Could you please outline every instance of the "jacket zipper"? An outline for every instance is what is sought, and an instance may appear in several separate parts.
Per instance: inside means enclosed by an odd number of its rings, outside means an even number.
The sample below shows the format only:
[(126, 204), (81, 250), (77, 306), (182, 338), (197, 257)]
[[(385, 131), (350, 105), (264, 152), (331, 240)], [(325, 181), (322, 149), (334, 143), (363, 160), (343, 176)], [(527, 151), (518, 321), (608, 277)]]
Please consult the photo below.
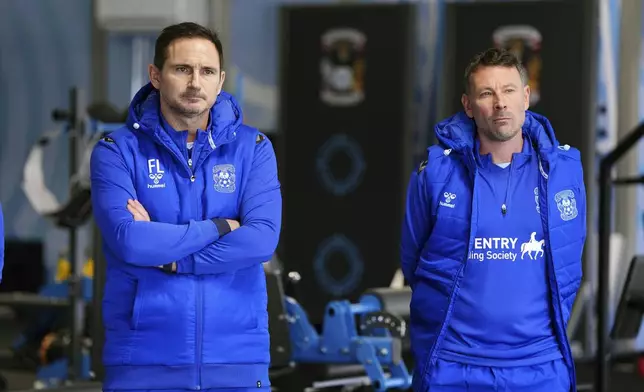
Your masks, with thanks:
[[(195, 335), (196, 341), (195, 358), (197, 366), (195, 390), (201, 390), (202, 380), (202, 363), (203, 335), (202, 327), (203, 321), (203, 285), (201, 276), (196, 276), (196, 288), (197, 288), (195, 309), (196, 311), (196, 326)], [(195, 219), (200, 220), (202, 219), (201, 207), (199, 193), (195, 186), (196, 178), (193, 166), (193, 159), (189, 158), (187, 162), (190, 169), (191, 177), (190, 176), (191, 191), (195, 197), (195, 202), (196, 214)], [(193, 144), (193, 158), (194, 156), (195, 147)]]
[[(195, 384), (194, 390), (201, 390), (202, 386), (202, 362), (203, 340), (203, 332), (202, 328), (203, 318), (203, 276), (196, 276), (196, 321), (195, 334), (196, 342), (195, 357), (197, 368)], [(157, 138), (157, 142), (166, 148), (175, 158), (188, 172), (190, 176), (191, 192), (195, 195), (196, 219), (202, 219), (202, 214), (201, 203), (199, 193), (195, 189), (194, 185), (196, 178), (193, 165), (195, 160), (188, 158), (187, 162), (181, 157), (171, 148)], [(193, 154), (195, 147), (193, 144)]]
[[(549, 257), (549, 270), (548, 279), (553, 278), (552, 281), (554, 281), (555, 300), (553, 304), (562, 324), (564, 322), (561, 302), (558, 281), (554, 273), (554, 260), (550, 245), (552, 242), (550, 238), (549, 221), (549, 207), (548, 182), (542, 173), (540, 180), (543, 184), (545, 197), (544, 205), (541, 212), (545, 213), (544, 220), (545, 221), (544, 230), (548, 238), (548, 246), (546, 247)], [(563, 339), (563, 343), (565, 350), (566, 362), (572, 361), (572, 353), (567, 338)], [(571, 381), (571, 391), (576, 383), (576, 373), (574, 363), (572, 366), (568, 366), (570, 372), (569, 376)], [(566, 332), (565, 330), (561, 332), (566, 336)], [(555, 328), (559, 328), (556, 324)], [(541, 162), (538, 163), (541, 167)]]
[(169, 151), (171, 155), (175, 158), (177, 162), (179, 162), (184, 169), (188, 172), (191, 177), (193, 176), (192, 168), (190, 163), (190, 159), (188, 165), (186, 165), (186, 160), (185, 162), (184, 157), (182, 157), (175, 151), (164, 143), (157, 135), (154, 139), (155, 141), (168, 151)]
[[(197, 369), (194, 390), (201, 390), (201, 365), (202, 343), (202, 330), (201, 326), (202, 320), (202, 290), (201, 277), (197, 277), (196, 284), (196, 302), (195, 307), (196, 315), (195, 336), (196, 340), (195, 359), (197, 365)], [(190, 158), (186, 161), (181, 157), (171, 148), (157, 138), (157, 142), (167, 149), (170, 153), (187, 171), (190, 177), (189, 178), (191, 189), (191, 193), (197, 194), (195, 206), (200, 217), (200, 208), (198, 194), (194, 188), (194, 183), (196, 180), (193, 167), (193, 159)]]

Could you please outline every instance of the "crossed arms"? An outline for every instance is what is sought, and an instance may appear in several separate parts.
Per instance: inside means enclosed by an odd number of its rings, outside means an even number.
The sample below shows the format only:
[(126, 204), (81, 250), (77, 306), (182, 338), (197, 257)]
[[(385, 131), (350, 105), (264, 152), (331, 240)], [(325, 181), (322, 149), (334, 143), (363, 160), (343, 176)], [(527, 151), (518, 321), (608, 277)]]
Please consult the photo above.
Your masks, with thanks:
[(101, 140), (94, 149), (91, 161), (91, 191), (95, 220), (108, 247), (121, 259), (127, 263), (139, 266), (155, 267), (176, 262), (177, 273), (210, 274), (229, 272), (270, 260), (277, 245), (281, 223), (281, 195), (274, 152), (269, 141), (265, 138), (262, 143), (256, 145), (250, 176), (242, 197), (238, 229), (233, 221), (229, 221), (232, 231), (222, 236), (213, 220), (193, 221), (180, 225), (148, 221), (130, 211), (133, 205), (127, 200), (136, 200), (136, 193), (130, 171), (116, 143), (109, 141)]

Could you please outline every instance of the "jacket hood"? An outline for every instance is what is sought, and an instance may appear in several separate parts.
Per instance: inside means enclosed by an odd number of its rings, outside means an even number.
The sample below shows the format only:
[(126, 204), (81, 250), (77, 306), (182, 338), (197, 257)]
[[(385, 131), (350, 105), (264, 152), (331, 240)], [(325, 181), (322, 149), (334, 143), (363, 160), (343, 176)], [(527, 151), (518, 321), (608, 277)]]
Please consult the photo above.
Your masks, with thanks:
[[(462, 111), (436, 124), (435, 133), (439, 142), (447, 148), (459, 151), (467, 149), (471, 151), (475, 147), (476, 127), (474, 120), (468, 117), (464, 111)], [(553, 129), (548, 119), (541, 115), (527, 110), (525, 116), (525, 121), (522, 128), (523, 133), (527, 135), (534, 147), (540, 152), (547, 152), (559, 146)]]
[[(238, 103), (233, 96), (226, 92), (222, 91), (217, 98), (215, 103), (210, 110), (210, 118), (208, 126), (206, 130), (209, 139), (212, 145), (216, 145), (226, 143), (235, 138), (237, 128), (241, 125), (243, 116), (242, 111)], [(127, 124), (129, 128), (150, 134), (152, 137), (161, 127), (160, 97), (158, 90), (148, 83), (137, 92), (131, 102), (128, 113)]]

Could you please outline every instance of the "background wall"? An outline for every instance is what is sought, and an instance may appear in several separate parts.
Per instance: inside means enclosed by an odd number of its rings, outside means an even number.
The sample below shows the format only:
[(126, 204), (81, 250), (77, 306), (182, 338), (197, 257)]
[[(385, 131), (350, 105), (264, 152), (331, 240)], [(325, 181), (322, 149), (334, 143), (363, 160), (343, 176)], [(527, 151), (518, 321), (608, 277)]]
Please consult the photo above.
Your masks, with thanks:
[[(0, 6), (0, 195), (5, 217), (5, 228), (7, 237), (18, 237), (24, 239), (44, 239), (48, 263), (53, 263), (61, 247), (67, 243), (65, 232), (54, 228), (34, 212), (21, 190), (22, 168), (32, 144), (45, 132), (59, 127), (51, 119), (51, 111), (56, 107), (66, 108), (68, 104), (68, 89), (74, 86), (88, 89), (91, 76), (91, 2), (86, 0), (2, 0)], [(45, 167), (45, 175), (49, 180), (48, 185), (58, 198), (64, 200), (67, 193), (67, 141), (62, 139), (47, 151), (45, 158), (50, 162)]]

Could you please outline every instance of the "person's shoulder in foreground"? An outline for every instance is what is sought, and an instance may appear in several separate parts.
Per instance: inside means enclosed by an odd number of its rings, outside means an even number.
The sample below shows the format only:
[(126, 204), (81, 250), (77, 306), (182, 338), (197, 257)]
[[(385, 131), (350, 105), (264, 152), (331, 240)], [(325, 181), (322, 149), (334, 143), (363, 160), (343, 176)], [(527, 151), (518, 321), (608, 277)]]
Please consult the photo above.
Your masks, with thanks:
[(157, 39), (154, 64), (150, 66), (150, 83), (138, 92), (131, 103), (126, 127), (104, 137), (94, 149), (91, 162), (92, 200), (96, 222), (102, 233), (107, 270), (102, 309), (106, 332), (103, 360), (105, 368), (104, 389), (109, 390), (152, 389), (269, 388), (268, 370), (270, 361), (265, 279), (262, 263), (269, 261), (277, 245), (281, 224), (281, 196), (275, 156), (271, 143), (262, 132), (242, 124), (242, 112), (234, 98), (221, 90), (225, 76), (221, 43), (213, 32), (190, 22), (167, 27)]

